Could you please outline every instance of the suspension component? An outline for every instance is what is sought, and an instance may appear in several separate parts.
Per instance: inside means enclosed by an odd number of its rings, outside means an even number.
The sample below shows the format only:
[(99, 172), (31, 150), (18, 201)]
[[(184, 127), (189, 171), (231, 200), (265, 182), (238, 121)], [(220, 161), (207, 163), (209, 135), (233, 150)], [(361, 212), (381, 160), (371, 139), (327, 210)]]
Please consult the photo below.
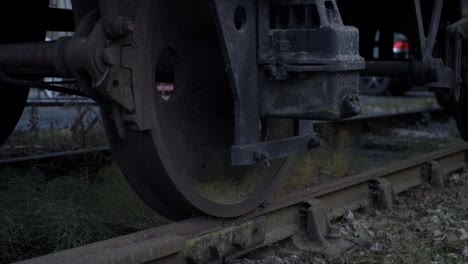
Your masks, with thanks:
[(259, 52), (262, 87), (261, 115), (267, 116), (306, 119), (332, 120), (350, 117), (359, 114), (360, 110), (358, 96), (359, 70), (364, 68), (364, 59), (359, 56), (358, 31), (355, 27), (344, 26), (335, 1), (326, 0), (304, 0), (296, 1), (273, 0), (271, 1), (260, 1), (261, 16), (259, 20)]

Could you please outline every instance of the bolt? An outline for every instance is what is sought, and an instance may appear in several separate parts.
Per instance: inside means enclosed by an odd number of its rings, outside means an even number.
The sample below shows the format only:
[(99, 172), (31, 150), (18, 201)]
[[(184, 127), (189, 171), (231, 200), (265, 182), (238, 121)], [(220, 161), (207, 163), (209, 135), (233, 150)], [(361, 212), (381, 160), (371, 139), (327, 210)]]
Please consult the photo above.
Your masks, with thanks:
[(270, 157), (270, 155), (268, 151), (264, 150), (262, 151), (255, 151), (253, 155), (254, 160), (259, 161), (264, 160), (268, 160)]
[(111, 38), (120, 38), (134, 31), (135, 29), (134, 21), (126, 17), (119, 17), (115, 19), (115, 20), (108, 24), (104, 26), (105, 29)]
[(356, 95), (351, 94), (351, 95), (346, 96), (344, 100), (343, 99), (342, 116), (346, 118), (349, 117), (351, 117), (357, 115), (361, 112), (361, 108), (358, 96)]

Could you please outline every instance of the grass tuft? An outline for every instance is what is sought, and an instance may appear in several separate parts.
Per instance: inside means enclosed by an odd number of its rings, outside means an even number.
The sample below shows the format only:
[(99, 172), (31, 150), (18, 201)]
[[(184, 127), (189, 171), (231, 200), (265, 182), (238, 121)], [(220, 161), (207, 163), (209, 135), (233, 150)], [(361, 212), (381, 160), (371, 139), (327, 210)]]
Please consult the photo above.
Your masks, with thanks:
[(84, 168), (73, 174), (52, 179), (45, 179), (37, 174), (9, 170), (0, 172), (0, 212), (0, 263), (9, 263), (84, 245), (122, 235), (157, 226), (168, 221), (158, 215), (144, 204), (128, 185), (126, 181), (116, 166), (113, 164), (103, 168), (97, 175), (89, 175)]
[(298, 156), (294, 165), (288, 175), (274, 195), (276, 197), (283, 195), (322, 183), (329, 180), (344, 177), (362, 169), (367, 166), (366, 162), (363, 158), (353, 154), (350, 148), (351, 142), (351, 136), (347, 130), (341, 130), (336, 133), (330, 128), (325, 128), (324, 135), (324, 141), (321, 147), (308, 153), (302, 154)]

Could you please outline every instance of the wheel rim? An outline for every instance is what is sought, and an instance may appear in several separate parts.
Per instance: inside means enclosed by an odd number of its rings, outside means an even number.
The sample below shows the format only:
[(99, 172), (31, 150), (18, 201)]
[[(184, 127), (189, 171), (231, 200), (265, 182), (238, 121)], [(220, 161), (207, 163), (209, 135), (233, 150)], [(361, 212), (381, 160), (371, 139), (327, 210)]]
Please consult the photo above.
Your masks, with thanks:
[(17, 124), (23, 112), (28, 98), (29, 88), (13, 87), (8, 87), (0, 86), (0, 119), (1, 123), (0, 136), (0, 146), (4, 143), (13, 131)]
[(468, 43), (466, 40), (463, 44), (463, 48), (462, 50), (463, 54), (462, 61), (462, 83), (459, 92), (459, 100), (457, 101), (455, 95), (452, 95), (452, 100), (456, 101), (454, 114), (458, 129), (462, 138), (466, 141), (468, 141), (468, 93), (467, 88), (468, 90), (468, 55), (465, 53), (468, 49)]
[[(3, 44), (44, 40), (46, 31), (43, 24), (43, 20), (39, 19), (38, 15), (47, 11), (48, 5), (48, 1), (33, 1), (28, 4), (28, 8), (24, 8), (24, 3), (16, 1), (10, 1), (2, 6), (3, 13), (0, 19), (0, 30), (3, 34), (0, 37), (0, 43)], [(0, 88), (0, 146), (6, 141), (15, 128), (23, 112), (27, 102), (29, 92), (30, 88), (1, 85)], [(10, 26), (14, 23), (15, 27)]]
[[(153, 78), (146, 80), (141, 84), (152, 87), (153, 128), (146, 132), (129, 131), (126, 139), (121, 139), (116, 135), (114, 127), (105, 116), (106, 126), (115, 156), (125, 174), (134, 188), (147, 203), (163, 215), (176, 220), (186, 218), (193, 214), (202, 213), (220, 217), (235, 217), (251, 211), (267, 199), (280, 183), (291, 164), (291, 159), (281, 159), (251, 166), (235, 167), (230, 166), (230, 148), (234, 141), (233, 104), (217, 35), (208, 15), (209, 1), (142, 1), (138, 7), (140, 22), (136, 21), (137, 28), (148, 28), (152, 38), (143, 38), (144, 32), (135, 32), (135, 38), (143, 49), (147, 48), (151, 58), (141, 65), (141, 70), (150, 67)], [(276, 120), (266, 120), (261, 127), (265, 140), (281, 138), (292, 132), (289, 127)], [(160, 93), (169, 89), (171, 93)], [(185, 11), (190, 6), (190, 12)]]

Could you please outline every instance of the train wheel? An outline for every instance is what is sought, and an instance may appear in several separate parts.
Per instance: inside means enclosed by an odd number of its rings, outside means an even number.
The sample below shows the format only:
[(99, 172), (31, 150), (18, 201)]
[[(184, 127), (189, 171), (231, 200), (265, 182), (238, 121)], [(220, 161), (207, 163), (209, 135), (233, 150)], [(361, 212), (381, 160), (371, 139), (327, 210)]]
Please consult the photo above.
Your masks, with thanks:
[(0, 145), (4, 143), (13, 131), (21, 116), (25, 107), (29, 92), (29, 88), (20, 88), (8, 87), (0, 86)]
[(468, 49), (468, 42), (463, 43), (463, 49), (462, 70), (462, 86), (460, 89), (460, 93), (459, 100), (455, 102), (454, 111), (455, 119), (457, 123), (458, 129), (462, 138), (466, 141), (468, 141), (468, 53), (467, 55)]
[[(140, 72), (142, 77), (137, 88), (150, 87), (151, 94), (147, 94), (151, 99), (146, 108), (152, 111), (152, 129), (144, 132), (139, 132), (128, 128), (126, 137), (122, 138), (118, 136), (110, 114), (103, 111), (103, 117), (114, 156), (130, 183), (143, 200), (161, 214), (175, 220), (187, 218), (194, 214), (206, 214), (218, 217), (235, 217), (246, 213), (256, 208), (266, 200), (281, 182), (292, 162), (289, 158), (270, 161), (250, 166), (234, 167), (230, 165), (230, 149), (234, 141), (234, 120), (233, 101), (221, 49), (213, 20), (208, 13), (210, 1), (179, 0), (175, 1), (139, 1), (135, 24), (134, 41), (140, 50), (141, 57), (135, 58), (139, 65), (135, 72)], [(259, 128), (262, 132), (264, 141), (282, 137), (290, 132), (289, 126), (279, 121), (267, 120), (259, 123)]]
[[(2, 34), (0, 37), (0, 43), (4, 44), (31, 41), (39, 41), (45, 39), (45, 29), (41, 24), (42, 20), (38, 18), (38, 14), (42, 14), (48, 9), (48, 1), (43, 0), (25, 3), (22, 1), (10, 1), (7, 3), (2, 3), (2, 10), (0, 18), (0, 31)], [(14, 129), (22, 114), (25, 107), (29, 92), (29, 88), (0, 85), (0, 146), (6, 141)], [(28, 8), (25, 8), (24, 4), (28, 5)], [(13, 17), (19, 20), (12, 20)], [(13, 13), (17, 15), (12, 16)]]
[(452, 114), (453, 114), (454, 110), (453, 108), (454, 104), (453, 97), (450, 91), (451, 90), (443, 89), (435, 89), (434, 91), (435, 97), (439, 106), (443, 108), (447, 113)]

